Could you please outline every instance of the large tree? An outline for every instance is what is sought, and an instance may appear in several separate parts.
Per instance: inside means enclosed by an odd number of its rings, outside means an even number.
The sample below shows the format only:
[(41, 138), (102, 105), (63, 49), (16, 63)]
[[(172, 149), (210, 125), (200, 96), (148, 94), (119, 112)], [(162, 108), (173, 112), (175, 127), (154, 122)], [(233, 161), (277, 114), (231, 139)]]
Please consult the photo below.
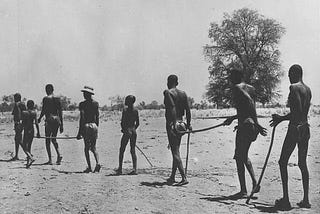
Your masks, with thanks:
[(280, 53), (278, 46), (281, 36), (286, 32), (280, 23), (273, 19), (267, 18), (255, 11), (247, 8), (236, 10), (230, 15), (225, 13), (220, 25), (214, 22), (210, 24), (209, 35), (211, 42), (204, 47), (204, 54), (210, 65), (208, 69), (210, 75), (206, 95), (209, 101), (215, 103), (218, 107), (222, 107), (230, 105), (231, 95), (227, 78), (230, 70), (234, 68), (243, 70), (245, 77), (245, 82), (254, 86), (257, 93), (257, 101), (261, 102), (263, 105), (271, 101), (275, 97), (280, 95), (276, 90), (281, 77), (283, 73), (280, 62)]

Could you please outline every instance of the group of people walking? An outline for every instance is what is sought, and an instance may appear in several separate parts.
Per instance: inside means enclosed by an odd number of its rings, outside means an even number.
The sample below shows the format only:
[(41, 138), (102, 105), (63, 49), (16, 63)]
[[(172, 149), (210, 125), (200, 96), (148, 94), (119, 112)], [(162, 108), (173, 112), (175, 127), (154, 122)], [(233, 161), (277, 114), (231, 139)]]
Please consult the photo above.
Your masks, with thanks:
[[(296, 204), (300, 207), (311, 208), (308, 197), (309, 185), (309, 175), (306, 161), (310, 134), (308, 119), (311, 97), (311, 89), (302, 81), (302, 67), (296, 64), (290, 67), (288, 74), (291, 83), (288, 101), (290, 108), (290, 113), (282, 116), (275, 114), (270, 122), (270, 126), (276, 126), (283, 121), (289, 120), (288, 130), (283, 144), (279, 162), (283, 191), (283, 197), (275, 201), (275, 206), (283, 211), (291, 209), (288, 192), (288, 176), (287, 167), (289, 159), (296, 145), (298, 145), (298, 164), (301, 171), (304, 194), (302, 201)], [(263, 136), (267, 135), (266, 128), (262, 127), (258, 122), (255, 104), (255, 91), (254, 87), (244, 82), (244, 76), (242, 71), (237, 69), (231, 69), (229, 79), (232, 84), (233, 101), (237, 114), (226, 119), (222, 125), (230, 125), (236, 118), (238, 121), (234, 154), (240, 186), (240, 191), (233, 197), (242, 198), (247, 197), (247, 191), (245, 179), (245, 168), (247, 168), (252, 181), (252, 188), (255, 192), (259, 192), (260, 188), (257, 183), (252, 165), (248, 155), (251, 143), (256, 140), (259, 133)], [(12, 160), (17, 160), (19, 145), (21, 145), (27, 156), (27, 168), (35, 161), (31, 153), (31, 145), (34, 134), (34, 123), (37, 130), (37, 136), (40, 136), (38, 123), (40, 123), (43, 116), (45, 116), (45, 125), (46, 147), (48, 158), (47, 164), (52, 164), (50, 144), (53, 144), (57, 154), (57, 164), (61, 164), (62, 158), (56, 138), (58, 131), (63, 132), (63, 121), (61, 103), (59, 98), (53, 95), (53, 86), (49, 83), (46, 87), (47, 96), (43, 98), (41, 114), (38, 120), (34, 107), (34, 102), (29, 100), (26, 107), (21, 101), (21, 97), (18, 93), (14, 95), (15, 105), (12, 113), (14, 118), (15, 136), (15, 155)], [(164, 98), (166, 126), (167, 135), (172, 156), (172, 165), (171, 174), (167, 181), (169, 185), (175, 185), (179, 186), (188, 184), (180, 155), (180, 147), (182, 135), (181, 128), (191, 131), (191, 114), (186, 93), (178, 88), (178, 78), (175, 74), (167, 77), (167, 90), (163, 92)], [(85, 100), (79, 104), (80, 118), (77, 139), (84, 139), (84, 148), (87, 165), (85, 173), (92, 172), (89, 151), (93, 152), (96, 162), (93, 172), (100, 172), (101, 166), (96, 146), (99, 122), (99, 104), (91, 98), (94, 93), (93, 88), (86, 86), (82, 90)], [(139, 126), (139, 115), (138, 110), (134, 108), (135, 97), (130, 95), (125, 98), (125, 107), (122, 113), (121, 128), (122, 135), (119, 154), (119, 166), (115, 174), (122, 175), (122, 165), (125, 148), (130, 140), (130, 152), (132, 157), (133, 171), (128, 174), (137, 175), (137, 157), (135, 151), (137, 135), (136, 130)], [(175, 177), (177, 169), (181, 175), (181, 181), (176, 183)]]

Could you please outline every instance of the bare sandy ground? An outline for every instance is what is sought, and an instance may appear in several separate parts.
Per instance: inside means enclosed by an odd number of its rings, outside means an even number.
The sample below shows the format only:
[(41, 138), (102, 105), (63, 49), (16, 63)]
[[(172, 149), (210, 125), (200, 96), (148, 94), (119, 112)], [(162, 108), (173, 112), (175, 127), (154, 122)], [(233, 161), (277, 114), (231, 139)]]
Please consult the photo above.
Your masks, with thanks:
[[(274, 200), (282, 196), (280, 175), (277, 162), (288, 123), (284, 122), (277, 128), (274, 146), (262, 183), (262, 188), (256, 199), (251, 201), (251, 205), (245, 205), (245, 199), (233, 200), (225, 198), (239, 191), (239, 187), (235, 164), (233, 159), (235, 134), (232, 130), (236, 123), (229, 127), (222, 127), (206, 132), (191, 135), (191, 142), (188, 171), (189, 185), (181, 187), (169, 186), (165, 184), (165, 179), (170, 175), (171, 159), (170, 152), (167, 148), (167, 140), (165, 130), (165, 122), (163, 118), (142, 117), (138, 135), (137, 145), (141, 148), (150, 159), (155, 167), (151, 167), (141, 154), (137, 150), (139, 174), (135, 176), (127, 175), (113, 176), (113, 171), (118, 165), (118, 151), (121, 134), (119, 120), (113, 119), (103, 120), (99, 129), (99, 137), (97, 145), (103, 167), (100, 173), (81, 174), (86, 166), (82, 140), (60, 140), (59, 144), (63, 155), (62, 165), (41, 165), (47, 161), (44, 139), (34, 139), (32, 151), (37, 160), (29, 169), (25, 169), (25, 161), (7, 162), (14, 150), (13, 137), (13, 127), (11, 123), (0, 123), (0, 213), (159, 213), (273, 213), (280, 212), (273, 208)], [(319, 142), (320, 134), (320, 116), (314, 116), (310, 119), (311, 129), (311, 137), (309, 149), (308, 162), (310, 173), (310, 200), (312, 205), (312, 209), (299, 209), (296, 204), (302, 199), (302, 188), (300, 171), (297, 165), (297, 149), (293, 154), (288, 166), (289, 176), (290, 199), (293, 209), (287, 213), (320, 213), (320, 146)], [(258, 179), (260, 174), (271, 138), (271, 129), (266, 137), (259, 136), (257, 141), (251, 146), (250, 155)], [(192, 122), (194, 129), (206, 127), (222, 122), (222, 120), (209, 120), (197, 119)], [(76, 136), (78, 121), (65, 122), (65, 132), (61, 136)], [(125, 174), (131, 171), (132, 164), (128, 147), (124, 161)], [(181, 153), (185, 166), (186, 148), (186, 135), (182, 139)], [(259, 121), (267, 127), (270, 118), (264, 118)], [(251, 191), (251, 181), (247, 173), (247, 190)], [(24, 159), (25, 155), (20, 151), (20, 158)], [(41, 135), (45, 127), (41, 125)], [(56, 155), (52, 146), (54, 160)], [(93, 155), (91, 159), (94, 165)]]

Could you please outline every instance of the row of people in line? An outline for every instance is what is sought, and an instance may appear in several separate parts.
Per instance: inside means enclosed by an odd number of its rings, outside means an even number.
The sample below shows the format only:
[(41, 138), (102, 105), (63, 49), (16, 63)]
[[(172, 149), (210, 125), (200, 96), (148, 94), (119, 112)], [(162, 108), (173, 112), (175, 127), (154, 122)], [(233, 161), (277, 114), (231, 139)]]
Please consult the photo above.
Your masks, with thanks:
[[(287, 165), (290, 157), (296, 145), (298, 145), (298, 164), (302, 174), (304, 196), (298, 207), (311, 208), (308, 197), (309, 185), (309, 175), (306, 161), (310, 134), (308, 119), (311, 97), (311, 90), (302, 80), (302, 67), (296, 64), (289, 68), (290, 90), (288, 101), (290, 108), (290, 113), (284, 116), (272, 115), (271, 126), (275, 126), (285, 120), (290, 120), (288, 130), (283, 145), (279, 162), (283, 191), (283, 197), (275, 202), (277, 207), (282, 210), (291, 209), (288, 192), (288, 178)], [(230, 125), (236, 118), (238, 121), (234, 154), (241, 191), (233, 196), (240, 198), (247, 197), (247, 190), (245, 180), (245, 167), (251, 176), (253, 189), (259, 192), (251, 161), (248, 157), (248, 153), (251, 143), (256, 140), (258, 134), (266, 136), (266, 129), (259, 124), (257, 117), (255, 105), (255, 88), (244, 82), (242, 70), (231, 69), (229, 79), (232, 84), (233, 100), (237, 114), (226, 119), (223, 125)], [(62, 157), (56, 139), (58, 128), (63, 133), (63, 125), (61, 104), (59, 99), (53, 95), (53, 86), (49, 83), (46, 87), (47, 96), (43, 98), (43, 104), (41, 114), (37, 121), (33, 101), (27, 101), (28, 110), (24, 108), (19, 94), (15, 95), (15, 106), (13, 111), (15, 126), (16, 156), (12, 159), (17, 159), (19, 144), (24, 150), (28, 158), (27, 168), (31, 165), (34, 159), (30, 152), (32, 139), (34, 134), (32, 122), (36, 122), (37, 136), (39, 136), (39, 129), (38, 124), (44, 115), (46, 119), (45, 129), (46, 141), (46, 147), (49, 159), (47, 164), (52, 164), (50, 145), (52, 141), (57, 153), (57, 164), (61, 163)], [(178, 78), (175, 74), (167, 77), (167, 85), (168, 89), (164, 91), (165, 114), (167, 135), (172, 155), (172, 166), (171, 175), (167, 180), (167, 184), (174, 184), (177, 168), (183, 179), (175, 185), (184, 185), (188, 183), (183, 167), (180, 155), (181, 134), (177, 130), (179, 125), (186, 115), (185, 128), (191, 130), (191, 116), (186, 92), (177, 88)], [(96, 147), (99, 122), (99, 104), (92, 99), (93, 88), (86, 86), (82, 90), (85, 100), (79, 104), (80, 116), (79, 128), (77, 139), (84, 138), (85, 149), (85, 155), (88, 166), (84, 172), (91, 172), (89, 149), (93, 152), (96, 162), (95, 172), (99, 172), (101, 167)], [(137, 136), (136, 130), (139, 125), (139, 117), (138, 112), (134, 107), (135, 97), (130, 95), (125, 98), (126, 108), (122, 111), (121, 126), (122, 135), (119, 156), (119, 166), (115, 173), (122, 174), (122, 165), (124, 152), (129, 140), (131, 147), (130, 151), (132, 156), (133, 170), (130, 174), (137, 174), (137, 158), (135, 152), (135, 147)], [(22, 126), (24, 130), (24, 138), (22, 143)]]

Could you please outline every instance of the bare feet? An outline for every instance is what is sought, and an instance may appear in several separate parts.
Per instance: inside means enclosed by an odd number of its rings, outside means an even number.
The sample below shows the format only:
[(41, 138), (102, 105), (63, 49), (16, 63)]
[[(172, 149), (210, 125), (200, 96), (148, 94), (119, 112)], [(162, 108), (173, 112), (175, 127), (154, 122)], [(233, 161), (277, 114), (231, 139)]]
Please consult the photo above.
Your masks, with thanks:
[(176, 185), (176, 186), (180, 186), (187, 185), (189, 182), (187, 180), (183, 180), (181, 181), (177, 184)]
[(168, 185), (171, 185), (175, 183), (176, 182), (174, 178), (170, 177), (166, 180)]
[(63, 157), (61, 156), (60, 155), (57, 159), (56, 164), (59, 165), (61, 164), (61, 161)]
[(275, 207), (280, 210), (283, 211), (287, 211), (292, 209), (291, 205), (289, 201), (289, 200), (282, 198), (281, 199), (277, 199), (275, 202)]
[(88, 173), (92, 172), (92, 169), (88, 167), (89, 168), (87, 168), (82, 172), (84, 173)]
[(127, 175), (137, 175), (137, 173), (134, 169), (133, 171), (132, 171)]
[(30, 168), (30, 167), (35, 160), (34, 158), (30, 158), (27, 163), (26, 168)]
[(307, 201), (302, 201), (304, 200), (300, 201), (300, 202), (296, 204), (301, 208), (309, 208), (307, 209), (311, 208), (311, 204)]
[(96, 173), (94, 172), (99, 172), (101, 168), (101, 165), (99, 164), (97, 164), (93, 172)]

